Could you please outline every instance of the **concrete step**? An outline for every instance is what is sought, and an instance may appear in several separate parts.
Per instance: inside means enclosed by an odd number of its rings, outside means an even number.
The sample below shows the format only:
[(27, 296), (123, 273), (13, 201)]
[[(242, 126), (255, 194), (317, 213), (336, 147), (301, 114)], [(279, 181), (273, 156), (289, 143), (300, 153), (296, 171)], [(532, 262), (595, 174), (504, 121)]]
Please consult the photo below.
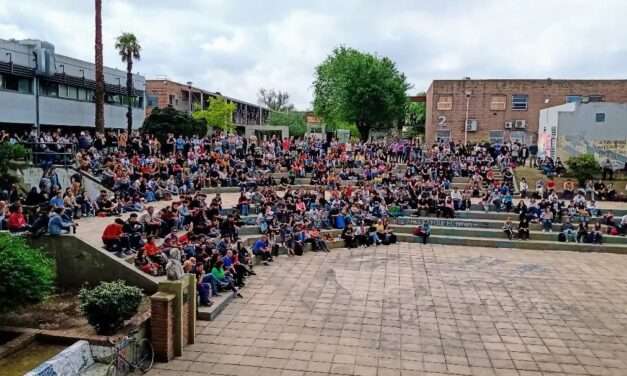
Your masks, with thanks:
[[(507, 238), (504, 232), (500, 229), (470, 228), (457, 228), (433, 226), (432, 231), (433, 235), (468, 237), (499, 239), (507, 240)], [(557, 242), (559, 232), (530, 231), (530, 240), (536, 240)], [(603, 234), (603, 242), (609, 244), (621, 244), (627, 246), (627, 237), (619, 236), (614, 236)], [(412, 234), (416, 226), (404, 226), (392, 225), (391, 227), (395, 233), (402, 234)]]
[[(503, 225), (503, 220), (479, 219), (453, 218), (421, 217), (397, 217), (390, 219), (390, 223), (396, 225), (407, 225), (415, 227), (420, 224), (429, 223), (431, 226), (457, 228), (482, 228), (501, 229)], [(537, 223), (530, 223), (530, 230), (541, 230), (542, 228), (541, 224)], [(558, 231), (561, 225), (557, 223), (553, 223), (553, 231)]]
[[(488, 238), (466, 237), (443, 235), (431, 235), (428, 242), (432, 244), (455, 245), (461, 246), (478, 247), (511, 248), (536, 250), (547, 251), (565, 251), (588, 252), (597, 252), (627, 254), (627, 245), (621, 244), (603, 244), (571, 243), (551, 241), (533, 240), (512, 240)], [(420, 242), (422, 238), (407, 234), (398, 234), (399, 241), (408, 242)]]

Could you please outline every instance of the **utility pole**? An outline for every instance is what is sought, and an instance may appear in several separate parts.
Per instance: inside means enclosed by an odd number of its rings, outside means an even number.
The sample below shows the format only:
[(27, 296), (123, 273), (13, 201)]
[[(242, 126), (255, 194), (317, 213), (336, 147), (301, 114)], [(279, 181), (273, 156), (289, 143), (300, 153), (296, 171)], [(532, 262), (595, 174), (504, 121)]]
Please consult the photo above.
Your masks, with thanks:
[(464, 128), (464, 144), (465, 148), (467, 146), (468, 138), (468, 130), (469, 110), (469, 104), (472, 93), (469, 89), (465, 92), (466, 100), (466, 110)]

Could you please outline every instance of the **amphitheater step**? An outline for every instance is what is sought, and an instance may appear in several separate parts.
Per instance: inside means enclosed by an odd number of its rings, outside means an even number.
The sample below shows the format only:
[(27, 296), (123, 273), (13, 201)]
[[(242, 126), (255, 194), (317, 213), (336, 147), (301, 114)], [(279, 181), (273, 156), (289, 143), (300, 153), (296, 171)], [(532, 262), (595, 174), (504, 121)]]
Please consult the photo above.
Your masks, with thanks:
[[(429, 243), (436, 244), (478, 247), (511, 248), (550, 251), (566, 251), (589, 252), (598, 252), (627, 254), (627, 245), (623, 244), (595, 244), (564, 242), (533, 240), (512, 240), (470, 237), (439, 235), (432, 235), (429, 239)], [(399, 241), (410, 242), (419, 242), (421, 239), (409, 234), (398, 234)]]

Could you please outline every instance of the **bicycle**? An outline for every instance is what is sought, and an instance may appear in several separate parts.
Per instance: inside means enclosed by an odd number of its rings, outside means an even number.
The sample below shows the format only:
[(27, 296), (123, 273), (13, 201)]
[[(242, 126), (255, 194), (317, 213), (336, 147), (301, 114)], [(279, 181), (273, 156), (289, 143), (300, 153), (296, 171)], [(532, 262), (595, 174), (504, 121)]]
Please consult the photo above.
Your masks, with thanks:
[(116, 376), (125, 375), (138, 369), (143, 373), (148, 372), (152, 367), (154, 363), (154, 350), (150, 341), (145, 338), (137, 340), (136, 336), (139, 331), (135, 330), (129, 333), (129, 335), (116, 342), (109, 339), (109, 341), (114, 347), (113, 353), (106, 374), (108, 376)]

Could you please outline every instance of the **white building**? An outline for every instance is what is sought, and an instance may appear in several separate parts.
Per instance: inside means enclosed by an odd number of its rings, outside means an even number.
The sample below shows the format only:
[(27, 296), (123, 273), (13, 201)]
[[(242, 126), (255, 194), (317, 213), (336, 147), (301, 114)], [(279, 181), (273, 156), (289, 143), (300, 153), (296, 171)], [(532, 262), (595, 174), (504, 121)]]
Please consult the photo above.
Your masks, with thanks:
[[(35, 82), (38, 82), (39, 104), (39, 122), (42, 127), (50, 126), (59, 127), (94, 127), (95, 115), (94, 95), (95, 91), (95, 64), (61, 55), (55, 54), (53, 45), (39, 40), (0, 40), (0, 126), (29, 127), (36, 123), (37, 114)], [(127, 97), (126, 82), (126, 71), (104, 67), (105, 87), (105, 128), (126, 128)], [(133, 82), (135, 94), (132, 98), (133, 108), (133, 128), (141, 127), (145, 114), (145, 77), (133, 74)]]
[(627, 160), (627, 104), (623, 103), (595, 102), (587, 103), (573, 102), (540, 110), (539, 123), (538, 148), (540, 156), (547, 155), (554, 159), (558, 157), (565, 161), (572, 156), (587, 153), (595, 155), (597, 159), (608, 158), (622, 166)]

